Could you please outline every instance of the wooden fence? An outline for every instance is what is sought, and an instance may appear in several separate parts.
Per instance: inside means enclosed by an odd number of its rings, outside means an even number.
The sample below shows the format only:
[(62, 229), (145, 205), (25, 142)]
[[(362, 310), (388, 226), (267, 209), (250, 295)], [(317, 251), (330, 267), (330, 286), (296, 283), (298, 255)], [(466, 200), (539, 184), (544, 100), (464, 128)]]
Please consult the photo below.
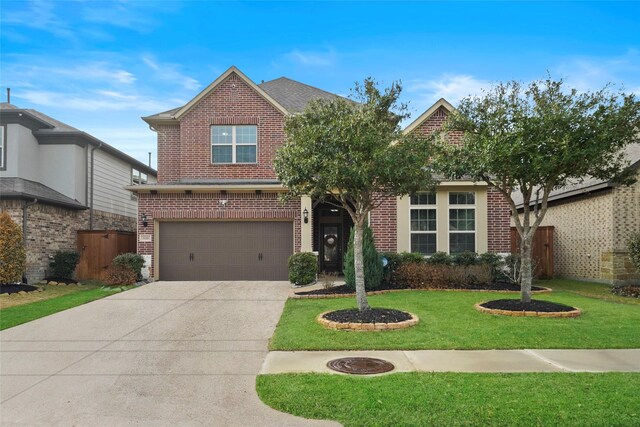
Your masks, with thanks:
[[(532, 256), (535, 267), (534, 276), (538, 278), (549, 279), (554, 277), (554, 246), (553, 242), (554, 226), (542, 226), (537, 229), (534, 237), (532, 249)], [(511, 253), (519, 253), (520, 241), (516, 227), (511, 227)]]
[(106, 269), (110, 264), (114, 257), (120, 254), (130, 252), (136, 252), (136, 233), (111, 230), (79, 230), (77, 233), (77, 248), (80, 258), (75, 275), (78, 280), (95, 279), (103, 279)]

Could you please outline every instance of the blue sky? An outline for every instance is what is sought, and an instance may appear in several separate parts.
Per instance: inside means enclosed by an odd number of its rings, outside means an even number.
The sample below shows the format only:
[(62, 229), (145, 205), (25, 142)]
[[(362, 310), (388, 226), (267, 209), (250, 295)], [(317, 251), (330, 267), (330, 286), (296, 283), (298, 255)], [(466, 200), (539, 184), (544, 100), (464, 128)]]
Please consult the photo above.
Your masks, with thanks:
[(284, 76), (337, 93), (347, 95), (354, 82), (371, 75), (383, 83), (402, 80), (405, 98), (415, 118), (441, 96), (455, 104), (460, 98), (490, 86), (492, 82), (515, 79), (525, 82), (551, 74), (582, 90), (598, 89), (608, 82), (640, 94), (640, 2), (331, 2), (273, 2), (137, 1), (1, 1), (0, 6), (0, 97), (5, 101), (6, 86), (12, 89), (12, 103), (22, 108), (34, 108), (89, 133), (145, 162), (150, 150), (156, 156), (155, 135), (139, 117), (183, 105), (230, 66), (235, 65), (256, 82)]

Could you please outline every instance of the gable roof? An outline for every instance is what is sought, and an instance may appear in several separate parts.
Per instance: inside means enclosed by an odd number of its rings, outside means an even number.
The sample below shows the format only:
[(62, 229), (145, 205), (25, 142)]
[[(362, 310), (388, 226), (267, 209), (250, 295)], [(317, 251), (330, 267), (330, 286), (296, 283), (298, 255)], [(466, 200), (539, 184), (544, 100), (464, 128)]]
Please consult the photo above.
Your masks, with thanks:
[(175, 119), (179, 119), (183, 116), (201, 100), (208, 95), (222, 82), (231, 74), (235, 74), (242, 80), (252, 88), (261, 96), (273, 105), (276, 109), (280, 110), (283, 114), (288, 114), (287, 110), (277, 101), (274, 99), (245, 75), (235, 66), (232, 66), (219, 77), (174, 114)]
[(285, 115), (302, 112), (312, 100), (321, 99), (333, 99), (340, 98), (340, 96), (306, 84), (284, 77), (261, 83), (257, 85), (245, 75), (237, 67), (232, 66), (184, 106), (175, 108), (167, 111), (143, 117), (144, 121), (152, 125), (159, 123), (172, 124), (177, 124), (180, 118), (192, 108), (201, 100), (212, 92), (222, 82), (229, 76), (234, 73), (277, 109)]
[(455, 107), (443, 98), (441, 98), (437, 101), (415, 120), (406, 127), (402, 132), (406, 134), (411, 132), (422, 124), (426, 120), (432, 115), (440, 108), (443, 108), (450, 112), (454, 111)]
[(44, 203), (79, 210), (88, 208), (79, 202), (64, 195), (38, 182), (15, 177), (2, 177), (0, 180), (0, 198), (5, 199), (24, 199), (31, 200), (36, 199)]
[(286, 108), (289, 113), (298, 113), (303, 111), (312, 100), (323, 99), (330, 100), (340, 98), (340, 96), (309, 85), (284, 77), (265, 82), (258, 85), (260, 87), (273, 98)]
[(134, 166), (138, 169), (150, 175), (157, 176), (157, 171), (144, 163), (137, 160), (125, 153), (89, 134), (74, 127), (53, 118), (37, 110), (31, 109), (22, 109), (12, 104), (4, 103), (0, 103), (0, 122), (5, 123), (18, 123), (31, 129), (38, 142), (42, 144), (47, 144), (74, 143), (81, 146), (90, 145), (101, 147), (102, 150)]

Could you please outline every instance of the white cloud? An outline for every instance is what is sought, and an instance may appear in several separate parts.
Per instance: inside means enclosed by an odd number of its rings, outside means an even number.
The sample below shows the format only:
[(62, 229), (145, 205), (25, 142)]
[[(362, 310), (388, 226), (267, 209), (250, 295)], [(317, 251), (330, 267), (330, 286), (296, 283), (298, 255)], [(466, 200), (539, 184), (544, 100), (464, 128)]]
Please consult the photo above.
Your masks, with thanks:
[(35, 105), (84, 111), (126, 111), (137, 112), (142, 111), (147, 112), (152, 111), (154, 112), (167, 110), (176, 106), (172, 104), (169, 104), (164, 100), (155, 99), (150, 97), (136, 94), (129, 94), (119, 93), (108, 90), (97, 90), (89, 92), (77, 93), (73, 93), (58, 91), (26, 90), (15, 94), (14, 98), (23, 100)]
[(286, 58), (300, 65), (311, 67), (325, 67), (334, 65), (337, 59), (335, 51), (332, 48), (325, 52), (302, 51), (295, 49), (285, 55)]
[(198, 89), (201, 85), (197, 80), (187, 75), (180, 71), (180, 64), (170, 63), (159, 63), (154, 56), (149, 54), (141, 56), (142, 61), (153, 71), (153, 76), (161, 80), (179, 84), (185, 89), (191, 91)]
[(69, 39), (75, 39), (76, 37), (74, 30), (70, 25), (59, 18), (54, 10), (55, 2), (39, 0), (31, 0), (23, 4), (27, 9), (19, 10), (15, 10), (10, 13), (5, 10), (2, 14), (2, 25), (11, 25), (24, 26), (44, 31), (59, 37)]
[(590, 57), (584, 56), (567, 58), (549, 71), (553, 79), (564, 78), (568, 86), (581, 90), (597, 90), (603, 88), (606, 84), (611, 83), (624, 90), (640, 94), (640, 51), (632, 49), (622, 55), (605, 57)]
[(424, 101), (430, 101), (433, 103), (442, 98), (454, 104), (463, 98), (472, 95), (477, 95), (481, 94), (482, 90), (490, 87), (491, 83), (485, 80), (478, 79), (470, 75), (458, 74), (444, 74), (438, 78), (425, 80), (418, 79), (408, 81), (406, 91), (414, 95)]

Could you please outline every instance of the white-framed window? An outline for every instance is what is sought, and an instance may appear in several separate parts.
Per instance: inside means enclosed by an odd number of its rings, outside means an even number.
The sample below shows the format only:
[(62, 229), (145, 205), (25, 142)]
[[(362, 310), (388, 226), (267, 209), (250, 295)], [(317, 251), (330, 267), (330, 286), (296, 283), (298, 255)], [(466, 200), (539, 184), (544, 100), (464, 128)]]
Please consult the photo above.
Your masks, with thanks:
[(131, 179), (131, 184), (134, 185), (145, 184), (148, 182), (148, 178), (146, 173), (142, 173), (142, 172), (134, 168), (132, 168)]
[(253, 125), (213, 125), (211, 128), (211, 162), (215, 164), (246, 163), (257, 163), (257, 126)]
[(449, 223), (449, 253), (453, 254), (467, 251), (476, 252), (476, 219), (475, 192), (449, 192), (448, 197), (449, 207), (448, 205)]
[(419, 193), (410, 197), (410, 223), (411, 245), (411, 252), (421, 253), (425, 255), (431, 255), (437, 251), (437, 224), (436, 197), (436, 193)]

